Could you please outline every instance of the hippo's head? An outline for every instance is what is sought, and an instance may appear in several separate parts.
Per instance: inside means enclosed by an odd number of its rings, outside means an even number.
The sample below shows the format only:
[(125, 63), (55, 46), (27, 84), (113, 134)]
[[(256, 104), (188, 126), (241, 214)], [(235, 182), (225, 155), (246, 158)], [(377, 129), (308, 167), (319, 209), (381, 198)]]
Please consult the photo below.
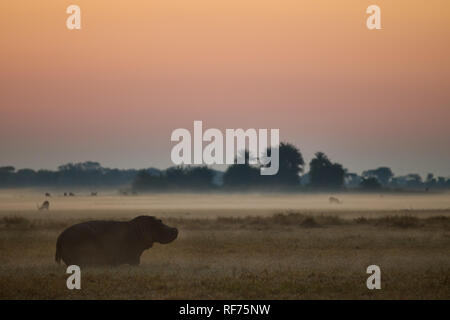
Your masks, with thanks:
[(151, 247), (154, 241), (162, 244), (166, 244), (171, 242), (175, 240), (178, 235), (178, 231), (176, 228), (165, 225), (161, 220), (156, 218), (152, 216), (141, 216), (134, 218), (131, 222), (135, 227), (139, 237), (146, 247)]

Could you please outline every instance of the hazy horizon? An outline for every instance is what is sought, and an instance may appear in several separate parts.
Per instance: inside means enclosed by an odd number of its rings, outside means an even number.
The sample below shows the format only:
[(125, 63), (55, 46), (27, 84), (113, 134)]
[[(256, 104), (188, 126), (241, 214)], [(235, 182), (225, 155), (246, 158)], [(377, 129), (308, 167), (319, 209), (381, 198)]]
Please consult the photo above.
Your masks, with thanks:
[[(111, 169), (130, 170), (137, 169), (135, 170), (147, 169), (152, 168), (160, 170), (164, 170), (168, 168), (176, 165), (171, 164), (171, 165), (164, 167), (159, 167), (152, 165), (142, 166), (138, 167), (118, 166), (109, 166), (102, 162), (94, 160), (84, 160), (80, 161), (70, 161), (63, 163), (59, 164), (54, 167), (18, 167), (13, 164), (5, 164), (0, 163), (0, 167), (7, 166), (11, 165), (11, 166), (15, 167), (15, 170), (27, 169), (38, 170), (49, 170), (54, 171), (58, 170), (58, 166), (63, 165), (69, 163), (76, 163), (88, 161), (98, 162), (102, 167)], [(450, 174), (447, 175), (443, 174), (439, 174), (430, 170), (423, 173), (416, 171), (404, 172), (402, 173), (398, 172), (391, 167), (392, 170), (395, 176), (402, 176), (408, 174), (413, 173), (421, 175), (424, 180), (428, 173), (433, 173), (435, 177), (441, 176), (446, 178), (450, 178)], [(363, 171), (373, 169), (380, 167), (388, 167), (390, 166), (380, 165), (375, 167), (366, 169), (359, 171), (353, 170), (344, 166), (345, 170), (347, 168), (349, 173), (356, 173), (359, 175), (361, 175)], [(225, 172), (228, 166), (229, 165), (207, 165), (211, 168), (218, 171)], [(308, 173), (309, 169), (309, 161), (305, 165), (302, 175)]]

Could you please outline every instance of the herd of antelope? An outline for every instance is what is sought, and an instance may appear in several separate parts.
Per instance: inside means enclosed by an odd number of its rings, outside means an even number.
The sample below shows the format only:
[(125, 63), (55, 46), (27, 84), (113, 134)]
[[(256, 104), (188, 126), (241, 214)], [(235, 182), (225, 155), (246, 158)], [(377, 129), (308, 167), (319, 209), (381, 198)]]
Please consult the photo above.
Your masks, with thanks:
[[(41, 205), (37, 205), (37, 209), (40, 211), (43, 210), (49, 210), (50, 208), (50, 202), (47, 200), (45, 200)], [(73, 197), (76, 195), (72, 192), (64, 192), (63, 195), (64, 197), (69, 196), (69, 197)], [(98, 192), (91, 192), (90, 195), (93, 196), (97, 196), (98, 194)], [(46, 191), (45, 196), (47, 198), (51, 197), (51, 195), (48, 191), (47, 193)]]
[[(46, 200), (39, 206), (40, 205), (37, 206), (38, 210), (49, 210), (50, 206), (50, 204), (48, 200)], [(331, 196), (330, 198), (329, 196), (329, 203), (332, 204), (342, 204), (342, 201), (335, 197)], [(64, 192), (63, 196), (75, 196), (75, 194), (71, 192), (67, 193), (68, 192)], [(97, 196), (98, 194), (98, 192), (91, 192), (90, 196)], [(45, 194), (46, 197), (51, 197), (51, 194), (47, 192)], [(122, 193), (123, 195), (127, 195), (127, 193)]]

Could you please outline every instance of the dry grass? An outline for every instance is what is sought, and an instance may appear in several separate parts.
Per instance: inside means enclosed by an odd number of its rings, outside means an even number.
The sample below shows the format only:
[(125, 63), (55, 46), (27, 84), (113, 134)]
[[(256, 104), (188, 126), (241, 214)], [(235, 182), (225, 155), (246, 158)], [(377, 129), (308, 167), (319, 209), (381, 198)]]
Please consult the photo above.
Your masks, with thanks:
[[(205, 299), (390, 299), (450, 299), (450, 210), (431, 211), (436, 215), (412, 210), (407, 212), (383, 211), (382, 215), (369, 214), (362, 217), (342, 218), (340, 213), (299, 211), (286, 211), (262, 217), (231, 215), (208, 219), (187, 217), (181, 214), (167, 217), (164, 221), (179, 228), (180, 236), (173, 244), (157, 245), (144, 253), (139, 267), (123, 266), (116, 268), (87, 268), (82, 270), (82, 289), (71, 291), (66, 288), (65, 267), (56, 265), (53, 260), (56, 236), (66, 227), (74, 223), (91, 219), (97, 216), (97, 211), (85, 211), (81, 214), (57, 216), (54, 212), (34, 218), (29, 214), (23, 216), (16, 212), (4, 212), (0, 220), (0, 299)], [(366, 267), (372, 264), (380, 265), (382, 272), (382, 290), (371, 291), (366, 288)], [(117, 219), (127, 219), (135, 213), (117, 211), (113, 216)]]

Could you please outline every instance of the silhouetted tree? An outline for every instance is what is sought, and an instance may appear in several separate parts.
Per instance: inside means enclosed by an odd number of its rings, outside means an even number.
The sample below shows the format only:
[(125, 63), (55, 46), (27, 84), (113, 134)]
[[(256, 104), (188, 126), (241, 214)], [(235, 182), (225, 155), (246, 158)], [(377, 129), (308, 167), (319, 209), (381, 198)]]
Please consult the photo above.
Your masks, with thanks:
[(0, 173), (13, 173), (15, 171), (15, 167), (11, 166), (2, 166), (4, 167), (0, 167)]
[(344, 180), (345, 171), (341, 164), (336, 163), (332, 163), (324, 153), (320, 152), (315, 154), (315, 158), (311, 160), (310, 165), (310, 182), (312, 187), (319, 188), (334, 189), (339, 188), (343, 186)]
[(350, 188), (354, 188), (359, 187), (361, 182), (363, 179), (362, 177), (355, 173), (346, 172), (348, 171), (346, 170), (345, 169), (344, 181), (345, 185), (349, 187)]
[[(301, 153), (299, 149), (292, 144), (283, 142), (278, 146), (279, 158), (279, 170), (276, 175), (268, 176), (263, 176), (262, 183), (271, 185), (289, 187), (298, 186), (300, 182), (300, 173), (302, 173), (304, 169), (304, 161)], [(271, 156), (271, 150), (269, 147), (267, 150), (267, 155)]]
[(374, 177), (368, 177), (370, 178), (365, 178), (361, 181), (360, 186), (361, 189), (367, 191), (376, 191), (381, 189), (382, 187), (382, 186), (378, 180)]
[(417, 190), (422, 189), (425, 187), (421, 177), (419, 174), (412, 173), (407, 175), (398, 177), (394, 177), (391, 182), (391, 185), (398, 188), (412, 189), (416, 189)]
[(427, 189), (428, 190), (437, 186), (437, 180), (434, 178), (434, 174), (429, 172), (426, 178), (425, 185)]
[(230, 165), (227, 169), (223, 177), (223, 185), (226, 187), (232, 187), (245, 188), (254, 187), (258, 185), (258, 181), (260, 176), (260, 169), (250, 165), (247, 163), (245, 164), (238, 164)]
[(186, 187), (189, 183), (186, 178), (186, 168), (182, 166), (174, 166), (176, 167), (171, 167), (166, 170), (163, 174), (163, 178), (164, 178), (166, 182), (168, 187), (175, 188), (182, 188)]
[(21, 169), (16, 172), (16, 181), (18, 186), (26, 186), (27, 184), (31, 185), (35, 185), (37, 181), (36, 180), (36, 173), (34, 170), (30, 169)]
[(363, 171), (362, 176), (366, 178), (371, 177), (375, 177), (382, 185), (386, 185), (388, 184), (390, 180), (394, 175), (392, 171), (389, 167), (379, 167), (379, 168), (371, 170)]
[(164, 191), (167, 187), (167, 183), (162, 177), (162, 173), (153, 174), (146, 170), (140, 170), (136, 176), (132, 184), (132, 189), (140, 191)]
[(5, 186), (13, 186), (14, 184), (14, 179), (15, 173), (14, 175), (15, 168), (12, 166), (2, 166), (4, 167), (0, 167), (0, 186), (4, 187)]
[(213, 185), (214, 171), (209, 168), (205, 166), (201, 166), (199, 167), (189, 167), (186, 172), (186, 179), (188, 183), (189, 188), (200, 190), (206, 190), (212, 187)]
[(139, 172), (133, 182), (132, 185), (133, 190), (138, 191), (155, 191), (159, 192), (164, 191), (175, 191), (180, 190), (184, 191), (191, 190), (207, 190), (213, 187), (214, 171), (206, 166), (195, 167), (185, 166), (175, 166), (156, 174), (144, 170)]
[(237, 156), (234, 161), (234, 164), (229, 166), (225, 172), (223, 176), (223, 184), (225, 188), (230, 188), (247, 189), (251, 187), (255, 187), (259, 184), (260, 170), (258, 167), (248, 164), (252, 156), (248, 150), (240, 151), (244, 154), (239, 155), (245, 159), (245, 164), (237, 164)]
[(437, 187), (443, 189), (450, 189), (450, 178), (448, 179), (447, 179), (444, 177), (439, 176), (437, 179), (436, 184)]

